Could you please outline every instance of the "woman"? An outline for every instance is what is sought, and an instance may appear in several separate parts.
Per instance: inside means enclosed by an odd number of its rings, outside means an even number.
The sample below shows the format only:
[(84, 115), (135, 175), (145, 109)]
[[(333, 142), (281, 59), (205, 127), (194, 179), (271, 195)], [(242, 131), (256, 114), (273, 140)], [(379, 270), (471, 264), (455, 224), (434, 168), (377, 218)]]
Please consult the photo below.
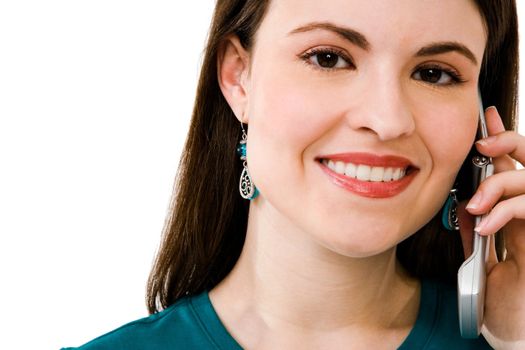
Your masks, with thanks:
[[(198, 89), (193, 118), (179, 172), (172, 210), (148, 287), (150, 317), (132, 323), (86, 344), (82, 349), (208, 348), (233, 349), (328, 349), (351, 348), (451, 349), (518, 348), (525, 340), (525, 278), (521, 272), (525, 267), (525, 174), (514, 169), (514, 160), (525, 162), (525, 139), (512, 131), (516, 106), (517, 56), (517, 21), (514, 1), (418, 0), (389, 1), (327, 0), (322, 2), (299, 0), (222, 0), (217, 3)], [(485, 317), (480, 339), (464, 339), (459, 336), (455, 282), (458, 267), (471, 250), (472, 217), (493, 210), (475, 230), (484, 235), (505, 234), (492, 243), (488, 269)], [(473, 148), (494, 159), (496, 174), (483, 183), (471, 200), (470, 155)], [(461, 233), (449, 232), (441, 225), (442, 207), (453, 186), (462, 202), (459, 208)], [(478, 116), (478, 85), (487, 107), (486, 116), (490, 137), (475, 144)]]

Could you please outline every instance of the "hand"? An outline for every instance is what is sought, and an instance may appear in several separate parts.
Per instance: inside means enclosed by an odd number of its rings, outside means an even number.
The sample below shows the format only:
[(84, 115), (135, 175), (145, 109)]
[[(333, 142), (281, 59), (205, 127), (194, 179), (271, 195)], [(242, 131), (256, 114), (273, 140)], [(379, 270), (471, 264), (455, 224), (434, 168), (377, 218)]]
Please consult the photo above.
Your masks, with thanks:
[[(476, 143), (477, 150), (484, 155), (492, 157), (495, 168), (494, 174), (482, 183), (465, 209), (472, 215), (479, 215), (490, 212), (475, 230), (484, 235), (491, 235), (501, 230), (505, 238), (506, 254), (502, 261), (498, 261), (495, 251), (494, 240), (490, 238), (490, 251), (487, 269), (487, 280), (484, 321), (482, 332), (487, 341), (496, 349), (525, 349), (525, 170), (516, 170), (515, 160), (525, 165), (525, 137), (511, 131), (506, 131), (496, 108), (487, 108), (486, 115), (489, 137)], [(467, 243), (472, 231), (461, 228), (462, 241)], [(471, 246), (465, 246), (465, 252), (472, 251)]]

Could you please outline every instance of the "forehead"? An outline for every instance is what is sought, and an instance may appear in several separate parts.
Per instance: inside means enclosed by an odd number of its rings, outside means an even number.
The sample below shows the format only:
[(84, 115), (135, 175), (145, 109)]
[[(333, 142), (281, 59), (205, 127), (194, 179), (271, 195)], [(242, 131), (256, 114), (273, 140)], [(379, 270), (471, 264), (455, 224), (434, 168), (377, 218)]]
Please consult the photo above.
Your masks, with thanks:
[(432, 41), (457, 41), (467, 43), (478, 55), (482, 56), (485, 44), (486, 36), (483, 20), (474, 0), (321, 0), (272, 0), (265, 18), (262, 23), (258, 33), (258, 40), (278, 40), (296, 28), (309, 23), (322, 22), (330, 22), (334, 24), (351, 28), (363, 34), (371, 44), (372, 48), (404, 45), (408, 46), (413, 45), (425, 44)]

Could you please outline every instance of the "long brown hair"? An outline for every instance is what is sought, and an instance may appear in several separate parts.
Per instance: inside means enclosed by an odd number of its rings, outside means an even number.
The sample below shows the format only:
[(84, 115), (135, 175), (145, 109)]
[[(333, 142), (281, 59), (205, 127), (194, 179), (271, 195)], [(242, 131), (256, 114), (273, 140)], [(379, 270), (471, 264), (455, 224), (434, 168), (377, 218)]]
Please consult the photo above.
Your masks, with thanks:
[[(248, 52), (252, 49), (256, 33), (268, 8), (270, 0), (218, 0), (215, 9), (204, 56), (190, 128), (180, 162), (169, 214), (165, 224), (162, 242), (149, 278), (147, 289), (147, 304), (150, 314), (167, 307), (183, 296), (196, 294), (214, 287), (230, 272), (240, 255), (244, 242), (247, 224), (249, 202), (241, 198), (238, 192), (238, 181), (242, 168), (236, 152), (236, 146), (241, 135), (239, 123), (222, 94), (218, 84), (217, 61), (220, 49), (226, 38), (233, 34), (239, 37), (241, 43)], [(514, 129), (515, 122), (517, 91), (518, 51), (517, 16), (514, 0), (476, 0), (487, 27), (488, 39), (480, 77), (480, 85), (486, 106), (496, 105), (507, 129)], [(463, 251), (459, 235), (443, 232), (437, 216), (418, 232), (400, 244), (397, 251), (399, 261), (417, 278), (435, 278), (448, 281), (453, 279), (463, 258)], [(464, 165), (458, 176), (458, 184), (468, 183), (468, 166)]]

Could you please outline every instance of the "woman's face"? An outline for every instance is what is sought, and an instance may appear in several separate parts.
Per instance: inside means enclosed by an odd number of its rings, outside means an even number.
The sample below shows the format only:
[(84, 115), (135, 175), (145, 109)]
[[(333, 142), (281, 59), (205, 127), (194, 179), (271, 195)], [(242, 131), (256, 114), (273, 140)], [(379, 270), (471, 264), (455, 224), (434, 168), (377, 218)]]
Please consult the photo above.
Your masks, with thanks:
[(262, 194), (253, 204), (272, 213), (271, 220), (281, 228), (306, 234), (325, 247), (348, 256), (369, 256), (389, 249), (427, 223), (440, 209), (475, 138), (478, 115), (477, 83), (486, 40), (483, 22), (473, 0), (324, 0), (273, 0), (257, 34), (250, 62), (251, 66), (246, 85), (247, 102), (244, 113), (249, 126), (247, 153), (252, 178)]

